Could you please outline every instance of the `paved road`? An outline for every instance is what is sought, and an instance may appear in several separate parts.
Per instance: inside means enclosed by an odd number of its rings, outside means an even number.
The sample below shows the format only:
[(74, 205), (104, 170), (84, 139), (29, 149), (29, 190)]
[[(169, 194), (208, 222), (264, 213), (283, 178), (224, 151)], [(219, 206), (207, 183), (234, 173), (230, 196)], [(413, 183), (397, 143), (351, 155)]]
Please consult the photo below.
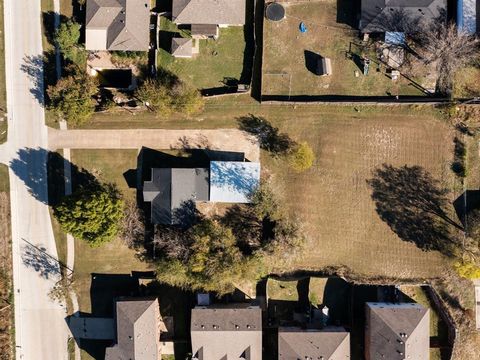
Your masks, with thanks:
[(66, 314), (63, 306), (50, 300), (47, 294), (58, 278), (58, 270), (57, 253), (47, 204), (46, 153), (48, 134), (44, 124), (43, 97), (43, 75), (40, 1), (22, 0), (4, 0), (5, 20), (5, 32), (6, 72), (8, 122), (9, 129), (7, 146), (3, 148), (2, 161), (10, 161), (10, 178), (12, 225), (13, 269), (15, 300), (15, 316), (16, 358), (26, 360), (57, 360), (67, 359), (67, 346), (68, 330), (64, 319)]
[(116, 130), (59, 130), (48, 128), (49, 148), (53, 150), (66, 148), (77, 149), (138, 149), (143, 146), (155, 149), (203, 148), (216, 150), (244, 152), (247, 159), (251, 161), (258, 161), (260, 156), (259, 144), (255, 137), (237, 129), (193, 130), (138, 129)]

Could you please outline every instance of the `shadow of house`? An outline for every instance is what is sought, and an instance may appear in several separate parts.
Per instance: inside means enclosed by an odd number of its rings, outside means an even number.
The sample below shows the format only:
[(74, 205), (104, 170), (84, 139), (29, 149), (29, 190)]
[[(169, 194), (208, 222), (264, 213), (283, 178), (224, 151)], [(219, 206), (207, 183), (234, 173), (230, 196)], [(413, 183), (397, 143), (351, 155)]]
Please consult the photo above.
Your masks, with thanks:
[(458, 197), (453, 203), (455, 210), (460, 221), (465, 228), (468, 214), (471, 210), (475, 209), (480, 207), (480, 190), (466, 190), (463, 194)]
[(350, 303), (349, 300), (351, 297), (352, 285), (340, 278), (336, 277), (329, 277), (324, 288), (323, 298), (323, 302), (319, 307), (327, 306), (329, 310), (329, 319), (327, 323), (329, 325), (347, 325), (351, 323)]
[(360, 7), (361, 1), (341, 0), (337, 0), (336, 10), (337, 8), (336, 22), (348, 25), (354, 28), (358, 28), (358, 23), (360, 16)]

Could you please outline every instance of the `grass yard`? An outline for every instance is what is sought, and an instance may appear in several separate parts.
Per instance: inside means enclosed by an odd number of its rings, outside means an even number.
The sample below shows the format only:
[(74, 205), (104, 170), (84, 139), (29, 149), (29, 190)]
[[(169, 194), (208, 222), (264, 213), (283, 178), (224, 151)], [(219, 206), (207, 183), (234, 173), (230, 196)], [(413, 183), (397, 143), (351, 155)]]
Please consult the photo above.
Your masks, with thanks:
[[(337, 4), (346, 4), (350, 2), (332, 0), (317, 1), (294, 3), (282, 3), (286, 8), (286, 18), (278, 22), (264, 20), (263, 47), (262, 85), (262, 95), (338, 95), (361, 96), (410, 95), (422, 95), (422, 93), (407, 80), (402, 78), (394, 82), (386, 76), (384, 65), (378, 72), (376, 64), (371, 62), (369, 76), (363, 76), (363, 65), (358, 66), (353, 60), (347, 58), (346, 53), (350, 50), (359, 56), (360, 50), (351, 43), (359, 43), (358, 31), (345, 23), (354, 24), (355, 13), (353, 4), (337, 10)], [(332, 76), (318, 76), (307, 69), (313, 57), (310, 52), (330, 58), (332, 63)], [(300, 33), (299, 28), (300, 22), (304, 22), (308, 29), (306, 33)], [(350, 21), (336, 20), (345, 15)], [(361, 75), (355, 76), (356, 71)]]
[(210, 39), (206, 40), (193, 40), (200, 41), (200, 53), (193, 58), (189, 59), (181, 58), (174, 58), (170, 53), (171, 39), (175, 33), (175, 37), (188, 37), (188, 32), (180, 31), (171, 21), (162, 16), (161, 21), (160, 42), (161, 48), (158, 53), (159, 59), (159, 66), (177, 75), (180, 79), (190, 83), (194, 86), (200, 89), (223, 87), (226, 80), (231, 79), (240, 80), (244, 69), (244, 56), (247, 56), (245, 36), (243, 27), (232, 27), (220, 29), (220, 34), (217, 40)]
[(13, 359), (14, 355), (14, 321), (12, 273), (11, 242), (10, 204), (9, 189), (8, 183), (9, 179), (7, 166), (0, 164), (0, 310), (0, 353), (7, 359)]
[[(308, 141), (316, 154), (317, 158), (313, 168), (302, 174), (296, 174), (285, 170), (285, 164), (268, 156), (263, 157), (263, 168), (270, 176), (270, 183), (282, 194), (289, 194), (284, 198), (289, 208), (305, 225), (305, 233), (307, 237), (306, 254), (297, 261), (295, 268), (316, 269), (331, 265), (347, 265), (359, 273), (391, 276), (400, 278), (437, 276), (445, 261), (439, 253), (422, 251), (413, 244), (401, 240), (377, 214), (371, 196), (372, 192), (366, 181), (372, 177), (372, 171), (386, 162), (395, 166), (410, 165), (422, 166), (441, 182), (442, 186), (451, 189), (453, 185), (453, 176), (449, 168), (452, 157), (453, 134), (448, 126), (431, 115), (410, 115), (378, 110), (374, 112), (351, 114), (318, 114), (309, 120), (301, 116), (294, 121), (286, 113), (284, 118), (277, 118), (275, 124), (295, 138)], [(451, 200), (456, 197), (452, 193)]]
[(6, 117), (4, 115), (6, 111), (6, 90), (5, 67), (5, 53), (4, 30), (4, 11), (3, 6), (4, 0), (0, 0), (0, 115), (0, 143), (4, 143), (7, 139), (7, 126), (8, 126)]
[(478, 97), (480, 94), (480, 68), (472, 66), (459, 69), (456, 75), (454, 83), (453, 96), (456, 98), (465, 98)]
[[(127, 275), (134, 271), (142, 271), (149, 270), (149, 265), (136, 258), (134, 250), (129, 249), (119, 238), (98, 248), (91, 248), (84, 241), (75, 240), (75, 277), (74, 288), (78, 298), (81, 312), (89, 313), (93, 311), (98, 315), (105, 307), (113, 309), (113, 304), (104, 304), (107, 297), (110, 301), (111, 291), (122, 291), (122, 282), (118, 280), (126, 278), (118, 275)], [(133, 150), (71, 150), (72, 163), (92, 173), (102, 180), (115, 183), (125, 198), (134, 198), (136, 189), (130, 189), (123, 176), (123, 172), (136, 167), (137, 151)], [(105, 292), (92, 291), (92, 274), (102, 274), (111, 288)], [(102, 351), (102, 347), (88, 342), (89, 353), (95, 354)], [(95, 358), (82, 348), (80, 357), (84, 360)], [(100, 311), (98, 304), (102, 305)], [(112, 280), (108, 279), (110, 274)]]

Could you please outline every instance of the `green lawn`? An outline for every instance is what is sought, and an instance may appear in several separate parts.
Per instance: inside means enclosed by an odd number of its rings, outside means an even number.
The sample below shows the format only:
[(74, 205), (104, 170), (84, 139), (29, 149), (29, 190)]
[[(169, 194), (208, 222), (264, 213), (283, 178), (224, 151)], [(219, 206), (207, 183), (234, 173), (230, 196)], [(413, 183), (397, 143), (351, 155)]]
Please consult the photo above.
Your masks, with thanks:
[[(195, 40), (200, 42), (200, 53), (191, 59), (175, 58), (170, 54), (170, 42), (171, 36), (165, 35), (166, 42), (161, 44), (162, 48), (159, 51), (159, 66), (175, 74), (181, 79), (190, 83), (194, 86), (200, 89), (219, 87), (223, 87), (223, 81), (228, 78), (239, 80), (243, 69), (244, 54), (246, 45), (243, 27), (230, 27), (220, 29), (220, 37), (216, 40), (211, 39), (205, 40)], [(161, 38), (162, 36), (162, 30), (166, 34), (176, 33), (176, 36), (188, 37), (188, 32), (180, 32), (172, 22), (162, 16), (161, 21)]]

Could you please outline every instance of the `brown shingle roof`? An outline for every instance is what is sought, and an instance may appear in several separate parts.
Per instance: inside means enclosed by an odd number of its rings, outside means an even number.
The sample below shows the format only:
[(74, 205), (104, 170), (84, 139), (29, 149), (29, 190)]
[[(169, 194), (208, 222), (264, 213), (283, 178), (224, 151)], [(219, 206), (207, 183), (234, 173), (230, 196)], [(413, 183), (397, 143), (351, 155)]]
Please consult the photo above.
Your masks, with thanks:
[(160, 341), (160, 325), (161, 320), (158, 301), (157, 299), (151, 299), (147, 300), (130, 300), (118, 301), (116, 304), (116, 320), (117, 340), (115, 345), (106, 349), (105, 360), (159, 360), (161, 356)]
[(278, 360), (314, 359), (337, 360), (346, 360), (350, 359), (350, 334), (344, 328), (338, 327), (328, 327), (321, 330), (303, 330), (299, 328), (279, 328), (278, 339)]
[(245, 24), (245, 16), (246, 0), (173, 0), (172, 15), (174, 22), (180, 24), (213, 24), (236, 25), (241, 25)]
[(191, 325), (191, 334), (193, 359), (201, 360), (220, 359), (232, 359), (261, 360), (262, 350), (262, 316), (261, 309), (257, 306), (250, 306), (247, 304), (232, 304), (222, 307), (217, 306), (213, 307), (197, 307), (192, 310)]

